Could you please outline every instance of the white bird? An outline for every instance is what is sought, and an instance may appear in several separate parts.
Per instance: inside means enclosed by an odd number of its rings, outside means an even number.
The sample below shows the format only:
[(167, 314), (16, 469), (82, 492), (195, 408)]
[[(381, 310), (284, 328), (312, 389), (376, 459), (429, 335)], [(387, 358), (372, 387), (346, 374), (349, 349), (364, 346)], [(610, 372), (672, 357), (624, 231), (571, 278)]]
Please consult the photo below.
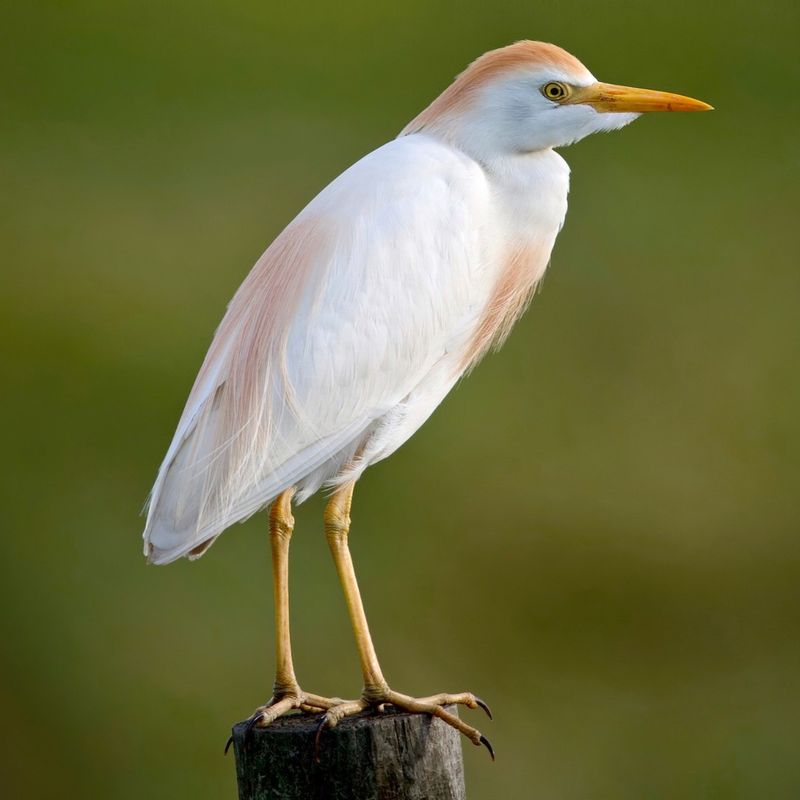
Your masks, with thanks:
[[(225, 529), (270, 504), (276, 629), (276, 674), (272, 699), (251, 716), (251, 725), (264, 726), (293, 708), (322, 713), (320, 726), (333, 726), (343, 717), (386, 703), (408, 711), (434, 714), (460, 730), (475, 744), (489, 744), (479, 731), (442, 708), (449, 703), (486, 706), (471, 693), (414, 698), (393, 691), (383, 676), (371, 640), (347, 544), (353, 486), (366, 467), (390, 455), (418, 430), (463, 374), (505, 339), (542, 277), (567, 210), (569, 167), (554, 150), (593, 133), (621, 128), (646, 111), (706, 111), (708, 104), (678, 95), (599, 83), (580, 61), (554, 44), (522, 41), (479, 57), (393, 140), (361, 159), (320, 192), (267, 248), (233, 298), (211, 344), (151, 493), (144, 537), (148, 561), (163, 565), (183, 556), (199, 558)], [(293, 526), (290, 503), (303, 501), (325, 485), (333, 490), (325, 512), (325, 527), (355, 634), (365, 686), (361, 698), (351, 701), (328, 699), (302, 690), (294, 674), (289, 635), (288, 548)]]

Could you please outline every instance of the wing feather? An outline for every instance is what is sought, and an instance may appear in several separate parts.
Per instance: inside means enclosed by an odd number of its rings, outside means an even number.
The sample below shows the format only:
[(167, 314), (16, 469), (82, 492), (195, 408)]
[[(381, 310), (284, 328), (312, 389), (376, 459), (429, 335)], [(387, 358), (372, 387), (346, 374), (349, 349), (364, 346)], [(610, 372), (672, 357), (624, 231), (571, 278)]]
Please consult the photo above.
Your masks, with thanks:
[(482, 229), (491, 195), (482, 169), (464, 155), (422, 134), (395, 140), (357, 162), (317, 196), (268, 248), (236, 293), (214, 337), (152, 491), (144, 536), (146, 555), (158, 564), (192, 553), (198, 554), (227, 527), (250, 516), (289, 486), (303, 484), (300, 500), (344, 468), (373, 425), (407, 396), (479, 313), (488, 275)]

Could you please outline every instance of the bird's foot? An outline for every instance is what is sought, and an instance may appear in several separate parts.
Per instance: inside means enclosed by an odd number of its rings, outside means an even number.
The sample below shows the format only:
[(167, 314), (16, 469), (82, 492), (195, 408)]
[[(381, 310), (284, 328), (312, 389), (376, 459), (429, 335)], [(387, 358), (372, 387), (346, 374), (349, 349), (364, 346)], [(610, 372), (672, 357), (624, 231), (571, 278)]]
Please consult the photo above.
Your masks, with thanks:
[(471, 693), (462, 693), (456, 694), (442, 693), (426, 697), (416, 698), (396, 692), (387, 687), (383, 689), (366, 690), (359, 700), (341, 702), (328, 707), (321, 718), (316, 735), (316, 747), (318, 755), (322, 732), (327, 728), (333, 728), (345, 717), (352, 716), (370, 708), (381, 712), (387, 704), (410, 713), (424, 713), (437, 717), (466, 736), (473, 744), (486, 746), (493, 761), (495, 757), (493, 749), (488, 739), (477, 729), (464, 722), (457, 716), (447, 711), (444, 706), (453, 705), (463, 705), (472, 709), (481, 708), (491, 720), (492, 714), (487, 704)]
[[(275, 693), (267, 703), (258, 707), (248, 719), (245, 734), (246, 743), (255, 728), (260, 728), (268, 726), (280, 717), (295, 711), (310, 713), (323, 713), (329, 709), (345, 705), (349, 702), (336, 697), (330, 698), (305, 692), (298, 685)], [(230, 737), (225, 748), (226, 754), (234, 738)]]

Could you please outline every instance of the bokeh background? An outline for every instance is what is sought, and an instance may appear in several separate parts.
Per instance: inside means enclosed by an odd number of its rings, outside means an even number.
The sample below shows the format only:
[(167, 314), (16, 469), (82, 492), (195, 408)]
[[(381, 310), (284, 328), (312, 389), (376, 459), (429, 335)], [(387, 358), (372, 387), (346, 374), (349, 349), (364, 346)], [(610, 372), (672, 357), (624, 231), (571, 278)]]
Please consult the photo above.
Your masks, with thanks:
[[(468, 785), (471, 798), (787, 798), (800, 796), (800, 354), (797, 151), (800, 13), (796, 2), (540, 2), (348, 4), (117, 1), (5, 3), (0, 36), (0, 310), (4, 458), (0, 483), (0, 785), (6, 798), (233, 798), (234, 762), (221, 756), (229, 726), (267, 698), (272, 680), (271, 594), (264, 515), (229, 531), (199, 563), (147, 568), (140, 553), (141, 507), (224, 305), (264, 247), (313, 195), (356, 158), (389, 139), (475, 55), (520, 38), (550, 39), (575, 52), (601, 79), (686, 92), (714, 103), (715, 114), (647, 117), (619, 134), (593, 137), (564, 152), (573, 169), (572, 205), (542, 292), (505, 347), (458, 387), (415, 438), (361, 481), (355, 497), (353, 551), (384, 671), (397, 688), (411, 692), (472, 688), (492, 703), (497, 721), (482, 725), (499, 753), (497, 764), (467, 744)], [(347, 696), (360, 689), (356, 656), (320, 524), (321, 499), (300, 508), (293, 546), (293, 631), (299, 676), (308, 690)]]

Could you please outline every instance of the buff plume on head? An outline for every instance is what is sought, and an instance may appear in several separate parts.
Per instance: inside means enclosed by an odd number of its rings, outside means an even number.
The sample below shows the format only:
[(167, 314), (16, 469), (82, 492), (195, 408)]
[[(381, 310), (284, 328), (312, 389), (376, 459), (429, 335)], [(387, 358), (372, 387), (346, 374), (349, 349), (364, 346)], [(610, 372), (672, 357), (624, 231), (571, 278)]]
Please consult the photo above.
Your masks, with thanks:
[(560, 47), (545, 42), (522, 41), (483, 54), (458, 75), (452, 84), (404, 128), (401, 135), (423, 132), (443, 138), (482, 160), (570, 144), (592, 133), (621, 128), (645, 111), (686, 111), (707, 110), (712, 107), (700, 101), (674, 94), (600, 83), (579, 60)]

